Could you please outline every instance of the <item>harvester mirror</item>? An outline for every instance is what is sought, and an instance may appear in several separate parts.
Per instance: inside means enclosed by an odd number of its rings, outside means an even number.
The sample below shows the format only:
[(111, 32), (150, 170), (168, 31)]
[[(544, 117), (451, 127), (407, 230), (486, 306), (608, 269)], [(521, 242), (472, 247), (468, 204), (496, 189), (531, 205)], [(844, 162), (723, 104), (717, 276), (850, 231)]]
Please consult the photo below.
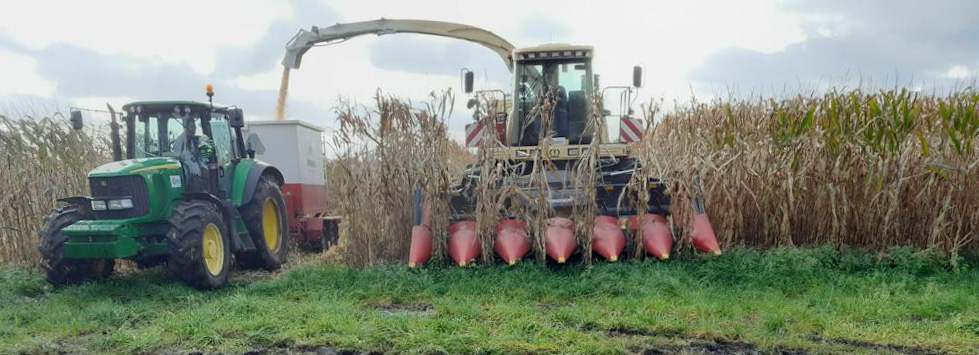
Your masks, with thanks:
[(640, 88), (642, 87), (642, 79), (643, 75), (642, 74), (643, 68), (640, 66), (634, 66), (633, 71), (633, 87)]
[(593, 82), (594, 82), (593, 86), (596, 90), (600, 89), (600, 75), (596, 74), (594, 76)]
[(472, 93), (473, 91), (474, 80), (474, 76), (473, 72), (469, 71), (467, 71), (464, 75), (464, 89), (465, 93)]
[(229, 123), (232, 128), (240, 128), (244, 127), (244, 123), (243, 112), (241, 108), (235, 108), (228, 111), (228, 117)]
[(81, 112), (76, 110), (77, 111), (71, 111), (70, 116), (70, 121), (74, 130), (81, 130), (83, 127), (83, 121), (82, 114)]
[(250, 133), (246, 140), (246, 150), (250, 152), (255, 152), (253, 153), (260, 155), (265, 153), (265, 148), (258, 135), (254, 133)]

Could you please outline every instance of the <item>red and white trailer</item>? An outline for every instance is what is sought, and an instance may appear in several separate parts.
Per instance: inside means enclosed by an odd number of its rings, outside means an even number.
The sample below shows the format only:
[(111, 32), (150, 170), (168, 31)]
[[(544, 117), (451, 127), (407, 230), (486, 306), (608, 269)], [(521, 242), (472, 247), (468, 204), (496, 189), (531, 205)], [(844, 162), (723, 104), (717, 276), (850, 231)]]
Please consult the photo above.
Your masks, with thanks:
[(308, 122), (297, 120), (274, 120), (272, 121), (250, 121), (246, 123), (246, 130), (257, 135), (265, 148), (263, 154), (257, 154), (257, 158), (276, 166), (282, 174), (285, 181), (282, 190), (286, 204), (290, 233), (303, 249), (316, 252), (324, 250), (337, 242), (340, 217), (330, 215), (324, 166), (324, 152), (322, 136), (323, 129)]

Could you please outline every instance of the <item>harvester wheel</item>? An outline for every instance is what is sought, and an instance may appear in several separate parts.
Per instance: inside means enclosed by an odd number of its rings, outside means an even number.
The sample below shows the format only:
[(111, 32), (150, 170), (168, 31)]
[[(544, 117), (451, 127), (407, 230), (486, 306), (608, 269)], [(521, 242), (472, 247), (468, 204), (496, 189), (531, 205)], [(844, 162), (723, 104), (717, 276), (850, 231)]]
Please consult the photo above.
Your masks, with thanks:
[(238, 264), (245, 268), (263, 268), (270, 271), (278, 269), (287, 261), (289, 232), (286, 220), (285, 202), (281, 190), (275, 181), (264, 176), (257, 185), (252, 200), (240, 209), (241, 215), (248, 231), (256, 247), (254, 251), (241, 252), (237, 256)]
[(167, 262), (168, 268), (175, 276), (193, 287), (200, 289), (213, 289), (226, 285), (232, 262), (230, 238), (225, 221), (217, 206), (210, 202), (199, 200), (185, 200), (177, 204), (169, 221), (170, 227), (167, 237), (169, 245)]
[(115, 259), (64, 259), (64, 245), (67, 239), (62, 232), (63, 228), (76, 222), (82, 218), (82, 211), (76, 206), (72, 205), (56, 209), (44, 218), (42, 226), (39, 233), (41, 241), (39, 249), (42, 256), (42, 261), (41, 265), (47, 275), (47, 281), (56, 286), (74, 284), (89, 279), (108, 277), (114, 271)]

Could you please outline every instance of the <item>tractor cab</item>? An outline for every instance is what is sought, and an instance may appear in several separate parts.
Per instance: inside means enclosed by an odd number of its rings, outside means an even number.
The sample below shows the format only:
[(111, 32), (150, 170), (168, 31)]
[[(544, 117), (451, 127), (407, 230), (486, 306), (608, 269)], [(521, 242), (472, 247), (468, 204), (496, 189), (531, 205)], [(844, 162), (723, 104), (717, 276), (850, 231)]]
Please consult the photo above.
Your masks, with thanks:
[(239, 159), (247, 157), (240, 129), (244, 125), (242, 111), (236, 108), (193, 101), (147, 101), (131, 103), (123, 107), (124, 112), (126, 158), (131, 159), (144, 159), (166, 157), (176, 159), (183, 168), (186, 179), (186, 190), (196, 192), (208, 192), (220, 198), (227, 198), (230, 186), (229, 174), (231, 168)]

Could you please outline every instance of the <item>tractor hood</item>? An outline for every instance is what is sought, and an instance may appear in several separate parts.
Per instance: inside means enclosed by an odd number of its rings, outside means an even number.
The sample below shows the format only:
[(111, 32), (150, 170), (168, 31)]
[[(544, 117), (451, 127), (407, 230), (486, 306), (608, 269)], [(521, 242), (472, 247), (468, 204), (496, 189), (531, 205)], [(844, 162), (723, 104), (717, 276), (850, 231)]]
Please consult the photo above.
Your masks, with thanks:
[(89, 177), (107, 177), (114, 176), (129, 175), (159, 170), (166, 170), (179, 169), (181, 166), (177, 159), (166, 157), (130, 159), (105, 164), (96, 168), (89, 173)]

